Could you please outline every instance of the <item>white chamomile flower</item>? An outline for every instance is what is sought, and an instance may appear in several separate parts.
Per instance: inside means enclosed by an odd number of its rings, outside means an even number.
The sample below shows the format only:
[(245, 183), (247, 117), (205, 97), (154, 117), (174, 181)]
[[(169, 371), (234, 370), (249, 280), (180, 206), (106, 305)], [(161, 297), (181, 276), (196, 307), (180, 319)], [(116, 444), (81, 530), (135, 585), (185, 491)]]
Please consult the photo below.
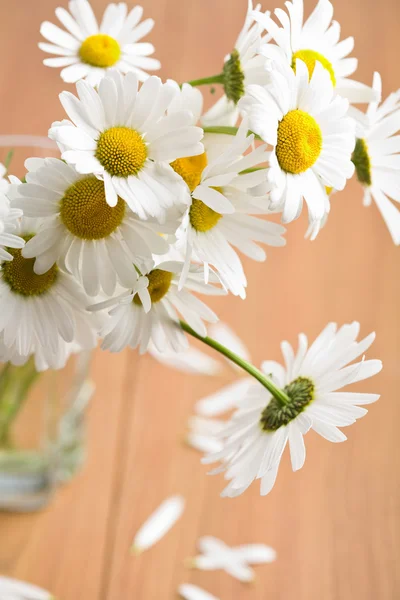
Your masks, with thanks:
[(140, 528), (136, 534), (132, 544), (131, 549), (134, 554), (139, 554), (148, 549), (161, 539), (173, 527), (183, 514), (186, 503), (185, 499), (181, 496), (173, 496), (166, 499), (146, 521)]
[(281, 62), (285, 63), (296, 70), (296, 63), (298, 59), (302, 60), (307, 66), (310, 78), (317, 63), (321, 64), (328, 74), (337, 94), (348, 99), (352, 103), (368, 102), (379, 99), (370, 87), (349, 78), (357, 69), (358, 59), (348, 57), (354, 46), (354, 38), (350, 37), (339, 42), (340, 34), (340, 26), (338, 22), (332, 21), (333, 13), (333, 4), (328, 0), (320, 0), (309, 18), (303, 24), (304, 10), (303, 0), (292, 0), (285, 2), (288, 14), (281, 9), (276, 9), (275, 14), (281, 25), (280, 27), (269, 15), (258, 12), (253, 12), (253, 18), (263, 26), (276, 44), (268, 43), (261, 48), (261, 52), (265, 57), (274, 61), (275, 65)]
[(209, 593), (201, 588), (197, 586), (192, 584), (184, 583), (179, 586), (178, 591), (179, 596), (185, 600), (219, 600), (217, 597)]
[[(400, 211), (388, 198), (400, 203), (400, 90), (390, 95), (381, 105), (371, 102), (366, 115), (354, 108), (352, 113), (357, 120), (357, 139), (353, 157), (357, 178), (364, 188), (364, 205), (369, 206), (374, 200), (388, 228), (393, 240), (396, 245), (400, 245)], [(374, 73), (373, 87), (380, 96), (381, 94), (382, 83), (379, 73)]]
[[(117, 353), (127, 346), (134, 348), (139, 346), (141, 353), (145, 353), (151, 340), (159, 351), (169, 350), (182, 351), (188, 347), (187, 339), (179, 324), (178, 312), (199, 335), (205, 336), (207, 332), (203, 320), (215, 323), (218, 319), (214, 312), (190, 292), (199, 292), (211, 295), (226, 293), (222, 288), (205, 284), (202, 280), (202, 272), (196, 267), (192, 267), (188, 275), (184, 289), (178, 290), (178, 283), (184, 263), (168, 261), (151, 268), (134, 282), (130, 289), (119, 296), (91, 306), (89, 310), (96, 311), (107, 309), (110, 318), (106, 321), (101, 333), (103, 340), (102, 348)], [(211, 281), (219, 282), (215, 276)]]
[(206, 282), (210, 266), (216, 271), (225, 287), (233, 293), (244, 298), (247, 282), (241, 261), (235, 249), (255, 260), (262, 261), (266, 258), (265, 252), (256, 242), (274, 246), (282, 246), (286, 243), (282, 235), (285, 231), (282, 226), (253, 216), (254, 214), (268, 214), (268, 202), (266, 197), (258, 198), (251, 195), (251, 190), (266, 178), (265, 170), (244, 173), (242, 172), (266, 161), (269, 155), (265, 150), (265, 146), (260, 146), (244, 155), (252, 146), (255, 135), (248, 135), (247, 119), (242, 122), (236, 137), (224, 136), (224, 143), (219, 135), (213, 143), (213, 134), (206, 137), (204, 154), (175, 161), (171, 165), (186, 183), (189, 206), (183, 218), (181, 227), (177, 231), (177, 246), (185, 256), (186, 268), (183, 272), (181, 283), (185, 281), (186, 271), (192, 259), (203, 264)]
[[(308, 207), (309, 219), (312, 224), (321, 222), (329, 208), (329, 200), (325, 187), (329, 186), (341, 191), (355, 171), (351, 156), (355, 143), (355, 122), (347, 116), (348, 101), (333, 93), (333, 87), (328, 73), (318, 61), (310, 81), (306, 64), (297, 58), (295, 71), (283, 63), (271, 73), (271, 84), (263, 87), (258, 85), (249, 86), (248, 95), (239, 102), (248, 115), (250, 129), (273, 147), (268, 175), (272, 187), (270, 209), (283, 211), (282, 219), (285, 224), (300, 216), (304, 197)], [(317, 226), (313, 238), (319, 230)]]
[(169, 244), (158, 234), (159, 226), (155, 228), (149, 221), (141, 222), (120, 197), (113, 208), (106, 202), (104, 182), (93, 175), (81, 175), (71, 166), (56, 158), (30, 158), (25, 163), (28, 170), (26, 182), (16, 186), (12, 205), (22, 209), (26, 217), (41, 217), (41, 225), (36, 235), (26, 245), (23, 251), (24, 258), (36, 258), (35, 272), (42, 275), (56, 262), (64, 267), (82, 282), (86, 292), (92, 296), (98, 295), (101, 287), (107, 295), (113, 295), (117, 281), (125, 287), (129, 287), (136, 273), (133, 263), (140, 264), (141, 260), (152, 260), (152, 255), (168, 252)]
[(43, 589), (31, 584), (21, 581), (2, 576), (0, 576), (0, 596), (2, 600), (52, 600), (53, 596), (48, 592)]
[(261, 495), (267, 495), (274, 485), (282, 455), (288, 442), (294, 472), (302, 467), (306, 456), (303, 436), (311, 429), (332, 443), (346, 441), (346, 436), (337, 428), (351, 425), (368, 412), (359, 405), (372, 403), (380, 397), (376, 394), (339, 391), (344, 386), (372, 377), (382, 369), (382, 363), (378, 360), (362, 360), (356, 363), (349, 364), (367, 351), (375, 337), (374, 332), (358, 343), (359, 323), (353, 323), (337, 329), (336, 324), (330, 323), (308, 349), (307, 337), (301, 333), (299, 337), (299, 347), (296, 355), (288, 341), (281, 344), (286, 367), (272, 361), (263, 362), (262, 369), (265, 375), (271, 377), (286, 395), (286, 400), (279, 400), (259, 383), (255, 383), (239, 402), (239, 407), (223, 432), (224, 450), (202, 459), (206, 463), (221, 461), (221, 465), (214, 472), (225, 471), (225, 478), (230, 482), (221, 495), (228, 497), (240, 496), (256, 479), (261, 481)]
[(223, 570), (228, 574), (242, 582), (251, 582), (256, 578), (253, 569), (249, 566), (254, 564), (259, 565), (273, 562), (276, 558), (276, 552), (270, 547), (263, 544), (249, 544), (231, 547), (222, 541), (212, 536), (204, 536), (198, 540), (198, 546), (201, 554), (190, 560), (190, 566), (197, 569), (209, 571), (216, 570)]
[[(7, 248), (13, 260), (0, 262), (0, 334), (6, 347), (24, 357), (33, 353), (37, 350), (49, 358), (53, 364), (58, 364), (65, 352), (65, 343), (73, 343), (79, 334), (84, 346), (86, 341), (90, 345), (94, 337), (93, 315), (85, 311), (88, 299), (78, 282), (71, 276), (65, 273), (54, 264), (44, 274), (38, 275), (34, 272), (34, 259), (24, 258), (20, 249)], [(23, 240), (27, 241), (35, 235), (39, 224), (32, 219), (23, 218), (18, 233)]]
[(69, 5), (69, 12), (59, 6), (55, 12), (58, 19), (67, 31), (49, 22), (42, 23), (40, 30), (42, 36), (51, 43), (39, 43), (39, 47), (44, 51), (57, 57), (44, 59), (44, 64), (51, 67), (62, 67), (61, 76), (65, 82), (73, 83), (85, 78), (93, 86), (97, 85), (111, 67), (123, 73), (133, 71), (141, 82), (148, 78), (147, 70), (156, 70), (160, 68), (159, 61), (149, 56), (154, 53), (153, 44), (138, 42), (152, 30), (155, 21), (147, 19), (140, 23), (143, 13), (142, 6), (136, 6), (128, 13), (127, 3), (112, 3), (108, 5), (99, 26), (90, 4), (87, 0), (70, 0)]
[(82, 174), (93, 174), (104, 181), (107, 203), (112, 207), (117, 206), (119, 196), (126, 201), (133, 212), (143, 219), (154, 216), (159, 220), (165, 219), (167, 209), (176, 205), (178, 195), (175, 179), (168, 164), (178, 158), (202, 154), (204, 149), (200, 141), (203, 135), (202, 129), (192, 125), (192, 114), (188, 111), (177, 111), (166, 117), (166, 111), (176, 92), (175, 87), (167, 83), (163, 84), (158, 77), (151, 77), (142, 84), (139, 90), (136, 76), (132, 72), (124, 76), (114, 70), (101, 80), (97, 91), (84, 81), (79, 81), (76, 86), (79, 99), (68, 92), (63, 92), (59, 97), (71, 120), (54, 123), (48, 135), (59, 143), (62, 153), (62, 157), (67, 163), (75, 165), (76, 170)]
[(269, 10), (264, 13), (260, 10), (262, 5), (258, 4), (253, 8), (253, 0), (248, 0), (248, 9), (243, 27), (236, 42), (234, 52), (226, 57), (223, 72), (225, 93), (203, 117), (202, 122), (205, 126), (222, 125), (235, 125), (239, 117), (238, 101), (244, 94), (248, 85), (255, 83), (262, 85), (268, 83), (268, 65), (270, 61), (258, 53), (262, 44), (271, 38), (262, 34), (262, 25), (254, 21), (253, 12), (263, 15), (269, 15)]
[(10, 207), (10, 199), (0, 190), (0, 261), (12, 261), (13, 255), (9, 248), (16, 249), (20, 249), (25, 245), (25, 241), (15, 233), (18, 228), (18, 222), (23, 213), (18, 209)]

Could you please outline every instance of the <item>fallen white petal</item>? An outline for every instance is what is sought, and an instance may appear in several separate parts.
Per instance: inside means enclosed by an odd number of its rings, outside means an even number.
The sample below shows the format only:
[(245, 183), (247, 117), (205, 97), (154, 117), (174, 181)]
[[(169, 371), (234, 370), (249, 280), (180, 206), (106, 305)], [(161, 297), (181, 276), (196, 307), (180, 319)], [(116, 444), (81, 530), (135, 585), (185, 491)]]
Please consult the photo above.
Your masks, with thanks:
[(140, 528), (135, 537), (131, 548), (133, 553), (138, 554), (149, 548), (157, 542), (168, 532), (181, 516), (185, 507), (185, 499), (181, 496), (173, 496), (164, 501)]
[(52, 597), (50, 593), (41, 588), (21, 581), (0, 576), (0, 596), (1, 600), (6, 600), (14, 597), (21, 600), (51, 600)]
[(268, 563), (272, 562), (276, 560), (276, 551), (272, 548), (266, 545), (262, 544), (248, 544), (244, 545), (238, 546), (233, 549), (236, 555), (246, 562), (250, 564), (261, 564)]
[(219, 600), (216, 597), (195, 585), (191, 584), (181, 584), (178, 589), (179, 595), (186, 600)]

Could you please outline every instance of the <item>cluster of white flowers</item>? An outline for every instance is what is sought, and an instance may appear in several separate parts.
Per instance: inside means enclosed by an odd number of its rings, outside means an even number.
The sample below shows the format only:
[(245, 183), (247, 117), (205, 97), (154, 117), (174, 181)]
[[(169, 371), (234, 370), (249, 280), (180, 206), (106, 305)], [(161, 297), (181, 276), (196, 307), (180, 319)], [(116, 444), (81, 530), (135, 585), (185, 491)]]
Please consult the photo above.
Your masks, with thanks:
[[(392, 202), (400, 199), (400, 92), (391, 95), (380, 107), (381, 81), (376, 73), (372, 88), (351, 79), (358, 62), (348, 56), (353, 48), (353, 38), (340, 41), (340, 25), (333, 19), (333, 6), (329, 0), (320, 0), (308, 20), (303, 19), (303, 0), (286, 1), (287, 12), (278, 8), (274, 17), (249, 3), (244, 27), (220, 74), (183, 84), (146, 74), (159, 66), (150, 43), (139, 41), (154, 27), (151, 19), (141, 21), (143, 8), (136, 6), (129, 13), (126, 3), (109, 4), (99, 27), (88, 0), (70, 0), (69, 11), (57, 7), (56, 14), (65, 30), (48, 22), (42, 24), (42, 50), (58, 56), (44, 59), (48, 66), (61, 67), (63, 81), (76, 83), (76, 95), (65, 90), (59, 97), (67, 118), (51, 124), (48, 137), (58, 145), (60, 158), (28, 158), (25, 178), (1, 177), (0, 198), (0, 360), (21, 364), (33, 355), (38, 369), (62, 367), (71, 353), (95, 347), (100, 338), (104, 348), (116, 353), (129, 346), (173, 362), (171, 355), (192, 371), (209, 362), (198, 354), (189, 354), (185, 331), (203, 339), (207, 334), (206, 323), (216, 323), (217, 316), (197, 295), (233, 294), (245, 299), (247, 280), (239, 253), (259, 262), (266, 260), (265, 246), (283, 247), (285, 228), (275, 220), (278, 212), (284, 225), (299, 217), (305, 200), (308, 210), (308, 237), (315, 238), (330, 212), (330, 192), (342, 190), (355, 172), (365, 191), (365, 205), (375, 199), (396, 244), (400, 244), (400, 213)], [(311, 427), (333, 442), (344, 439), (335, 426), (348, 424), (364, 414), (358, 404), (371, 401), (370, 397), (335, 393), (336, 388), (378, 372), (381, 363), (367, 361), (351, 368), (344, 365), (364, 352), (373, 338), (356, 343), (357, 325), (350, 325), (336, 332), (330, 325), (308, 352), (302, 336), (297, 357), (285, 345), (286, 373), (267, 362), (266, 375), (258, 374), (259, 383), (272, 373), (278, 392), (272, 394), (252, 379), (224, 392), (233, 406), (239, 393), (246, 396), (210, 460), (220, 459), (230, 482), (225, 495), (238, 495), (255, 479), (261, 479), (262, 494), (272, 487), (284, 446), (289, 439), (294, 469), (304, 463), (303, 435)], [(200, 84), (222, 84), (224, 96), (205, 114)], [(192, 445), (205, 445), (196, 423), (191, 438)], [(354, 107), (352, 103), (370, 103), (366, 114)]]

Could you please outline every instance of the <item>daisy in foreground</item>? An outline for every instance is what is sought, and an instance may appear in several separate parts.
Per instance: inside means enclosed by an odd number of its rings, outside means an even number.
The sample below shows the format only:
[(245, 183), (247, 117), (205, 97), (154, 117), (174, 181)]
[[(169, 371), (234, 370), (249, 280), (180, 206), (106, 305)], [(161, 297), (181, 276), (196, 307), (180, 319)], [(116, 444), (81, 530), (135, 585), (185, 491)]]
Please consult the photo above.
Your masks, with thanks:
[[(389, 198), (400, 203), (400, 90), (390, 95), (380, 106), (377, 102), (371, 103), (366, 114), (362, 113), (358, 109), (353, 109), (353, 114), (357, 122), (357, 140), (352, 159), (355, 165), (357, 178), (364, 188), (364, 206), (370, 206), (373, 198), (389, 230), (395, 245), (400, 245), (400, 209), (392, 203)], [(373, 87), (380, 97), (382, 89), (382, 82), (379, 73), (374, 73)]]
[(104, 182), (93, 175), (81, 175), (71, 166), (56, 158), (31, 158), (24, 163), (28, 170), (26, 182), (15, 187), (12, 204), (23, 210), (25, 216), (41, 218), (41, 224), (37, 233), (26, 245), (23, 251), (24, 258), (36, 258), (34, 269), (37, 274), (43, 274), (55, 263), (64, 265), (83, 285), (89, 296), (97, 296), (101, 287), (108, 296), (114, 293), (117, 281), (128, 288), (136, 274), (134, 263), (140, 265), (142, 260), (151, 260), (153, 254), (162, 254), (168, 251), (168, 244), (149, 223), (141, 221), (129, 208), (125, 201), (119, 198), (116, 207), (111, 207), (106, 202)]
[(337, 428), (351, 425), (368, 412), (359, 405), (372, 403), (380, 397), (376, 394), (338, 391), (345, 386), (371, 377), (381, 371), (382, 363), (378, 360), (363, 360), (349, 365), (368, 350), (376, 335), (372, 333), (358, 343), (359, 324), (355, 322), (337, 329), (336, 324), (330, 322), (309, 348), (306, 336), (300, 333), (297, 355), (286, 341), (281, 344), (286, 367), (272, 361), (263, 362), (262, 370), (266, 377), (271, 379), (277, 387), (273, 395), (264, 387), (256, 383), (238, 402), (239, 407), (221, 435), (224, 445), (222, 450), (204, 458), (203, 463), (221, 461), (221, 465), (213, 473), (224, 471), (229, 484), (221, 494), (226, 497), (235, 497), (241, 494), (256, 480), (261, 481), (261, 495), (267, 495), (274, 486), (281, 458), (287, 443), (289, 443), (292, 466), (294, 472), (303, 466), (306, 454), (303, 436), (311, 429), (331, 442), (342, 442), (348, 438)]
[(166, 209), (176, 205), (179, 201), (176, 179), (166, 164), (183, 157), (203, 154), (204, 148), (200, 141), (203, 136), (203, 129), (192, 125), (192, 115), (188, 110), (177, 111), (166, 117), (166, 112), (176, 93), (175, 87), (153, 76), (146, 80), (139, 89), (136, 74), (130, 73), (124, 76), (113, 70), (101, 80), (97, 91), (85, 81), (79, 81), (76, 87), (79, 98), (68, 92), (63, 92), (60, 96), (61, 103), (72, 121), (54, 122), (48, 134), (59, 144), (62, 154), (62, 159), (73, 165), (79, 174), (92, 174), (104, 181), (106, 200), (110, 207), (117, 207), (119, 197), (125, 200), (131, 209), (142, 219), (154, 217), (161, 221), (166, 218)]
[(48, 592), (36, 586), (17, 580), (6, 577), (0, 576), (0, 596), (2, 600), (52, 600), (53, 596)]
[[(108, 310), (109, 320), (107, 318), (100, 334), (103, 339), (102, 348), (117, 353), (127, 346), (134, 348), (140, 346), (140, 353), (145, 353), (151, 340), (158, 351), (169, 350), (181, 351), (188, 348), (188, 342), (184, 333), (179, 324), (178, 312), (200, 336), (205, 336), (207, 331), (203, 321), (215, 322), (219, 319), (212, 310), (190, 292), (199, 292), (210, 295), (226, 294), (225, 290), (220, 287), (204, 284), (201, 270), (194, 266), (190, 269), (184, 289), (178, 290), (178, 284), (184, 263), (169, 261), (155, 265), (139, 277), (130, 288), (119, 296), (91, 306), (88, 310), (95, 311)], [(220, 283), (216, 276), (211, 276), (210, 283)]]
[(275, 14), (282, 26), (277, 25), (270, 15), (254, 11), (252, 17), (265, 28), (276, 44), (267, 43), (261, 48), (260, 53), (276, 63), (284, 62), (295, 70), (297, 58), (305, 62), (310, 78), (317, 63), (321, 64), (329, 76), (337, 94), (348, 99), (352, 103), (370, 102), (379, 98), (373, 89), (349, 78), (356, 71), (358, 63), (357, 59), (348, 57), (354, 46), (354, 38), (350, 37), (339, 42), (340, 34), (340, 26), (338, 22), (332, 20), (334, 8), (330, 0), (320, 0), (309, 18), (303, 24), (304, 12), (304, 5), (303, 0), (292, 0), (285, 3), (288, 15), (281, 9), (276, 9)]
[(40, 32), (49, 43), (38, 43), (43, 51), (58, 56), (45, 59), (44, 64), (51, 67), (62, 67), (61, 76), (65, 82), (73, 83), (85, 78), (93, 86), (97, 85), (110, 67), (125, 73), (133, 70), (138, 77), (142, 82), (149, 76), (144, 70), (156, 70), (160, 68), (159, 61), (149, 56), (155, 51), (151, 43), (137, 43), (153, 29), (154, 21), (150, 18), (140, 23), (143, 13), (142, 6), (135, 6), (129, 13), (125, 3), (109, 4), (99, 26), (88, 0), (70, 0), (69, 5), (70, 12), (60, 7), (55, 10), (57, 18), (67, 31), (47, 21), (41, 24)]
[(9, 249), (20, 249), (25, 245), (25, 241), (20, 237), (14, 233), (18, 227), (18, 219), (22, 216), (22, 212), (18, 209), (10, 207), (10, 199), (0, 190), (0, 261), (11, 261), (13, 257), (12, 251)]
[[(247, 95), (239, 103), (249, 117), (249, 128), (274, 147), (270, 157), (269, 180), (272, 186), (270, 209), (283, 211), (282, 219), (285, 224), (300, 216), (304, 197), (308, 207), (309, 219), (312, 224), (319, 224), (329, 210), (329, 198), (326, 192), (326, 187), (342, 190), (354, 172), (351, 156), (355, 143), (355, 125), (353, 120), (347, 116), (348, 101), (338, 96), (334, 96), (332, 83), (328, 72), (317, 61), (310, 81), (306, 63), (297, 58), (295, 71), (283, 62), (271, 74), (271, 84), (264, 87), (257, 85), (249, 86)], [(313, 238), (319, 232), (316, 226)]]
[[(22, 254), (21, 249), (7, 248), (8, 252), (12, 255), (12, 260), (0, 261), (0, 332), (1, 344), (10, 350), (10, 358), (16, 354), (22, 357), (26, 357), (37, 352), (44, 357), (52, 368), (58, 368), (66, 354), (66, 344), (70, 344), (79, 337), (82, 347), (92, 348), (96, 342), (95, 329), (92, 315), (85, 310), (89, 300), (76, 280), (53, 264), (46, 271), (39, 275), (34, 272), (34, 259), (27, 259)], [(39, 223), (35, 220), (23, 218), (18, 233), (23, 242), (30, 240), (35, 234)]]

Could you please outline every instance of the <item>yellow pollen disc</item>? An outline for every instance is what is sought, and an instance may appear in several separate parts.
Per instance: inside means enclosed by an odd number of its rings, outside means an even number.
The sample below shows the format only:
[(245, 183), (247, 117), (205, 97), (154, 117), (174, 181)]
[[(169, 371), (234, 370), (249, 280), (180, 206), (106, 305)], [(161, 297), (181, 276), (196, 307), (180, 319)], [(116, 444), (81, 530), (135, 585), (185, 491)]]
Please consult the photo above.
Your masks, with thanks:
[(197, 231), (202, 232), (206, 232), (214, 228), (222, 216), (221, 214), (215, 211), (199, 200), (193, 198), (192, 204), (190, 208), (189, 214), (190, 222), (193, 228)]
[(329, 197), (332, 192), (333, 190), (333, 187), (329, 186), (325, 186), (326, 193)]
[[(55, 264), (45, 273), (41, 275), (37, 275), (33, 270), (35, 259), (31, 258), (27, 259), (22, 256), (21, 249), (17, 249), (7, 248), (7, 251), (13, 256), (13, 260), (8, 262), (3, 263), (2, 267), (3, 281), (8, 284), (13, 293), (27, 297), (32, 296), (37, 296), (43, 294), (49, 290), (56, 281), (58, 276), (58, 269)], [(34, 236), (26, 236), (24, 241), (28, 241)]]
[(101, 133), (97, 143), (96, 157), (110, 175), (120, 177), (127, 177), (131, 175), (136, 175), (143, 167), (147, 157), (147, 147), (141, 135), (133, 129), (123, 126), (121, 127), (113, 127)]
[(188, 186), (191, 192), (200, 184), (202, 174), (208, 162), (206, 152), (200, 155), (178, 159), (171, 163), (171, 168), (182, 177)]
[(305, 112), (300, 110), (292, 110), (283, 117), (278, 126), (278, 139), (276, 147), (276, 155), (280, 166), (285, 172), (293, 174), (299, 174), (309, 169), (317, 161), (322, 149), (322, 135), (320, 127), (312, 116)]
[(78, 181), (73, 185), (69, 187), (61, 201), (60, 216), (62, 221), (68, 230), (76, 237), (87, 240), (96, 240), (105, 238), (112, 234), (122, 222), (125, 214), (125, 202), (119, 197), (116, 207), (111, 207), (106, 203), (104, 183), (93, 176), (91, 176)]
[[(172, 279), (173, 274), (169, 272), (158, 269), (155, 269), (145, 276), (149, 279), (148, 291), (150, 295), (152, 303), (156, 303), (160, 301), (167, 293), (170, 287)], [(133, 302), (138, 305), (143, 305), (138, 295), (136, 294), (133, 299)]]
[(82, 44), (79, 50), (79, 55), (82, 61), (83, 62), (92, 66), (102, 68), (110, 67), (116, 64), (120, 58), (121, 54), (121, 49), (117, 41), (108, 35), (104, 34), (97, 34), (88, 37)]
[(320, 62), (325, 69), (329, 72), (330, 76), (333, 86), (337, 85), (336, 84), (336, 79), (334, 71), (331, 62), (327, 59), (321, 54), (313, 50), (306, 49), (304, 50), (300, 50), (293, 54), (292, 59), (292, 67), (295, 72), (296, 70), (296, 59), (300, 59), (306, 64), (309, 74), (309, 78), (311, 79), (315, 67), (316, 61)]

